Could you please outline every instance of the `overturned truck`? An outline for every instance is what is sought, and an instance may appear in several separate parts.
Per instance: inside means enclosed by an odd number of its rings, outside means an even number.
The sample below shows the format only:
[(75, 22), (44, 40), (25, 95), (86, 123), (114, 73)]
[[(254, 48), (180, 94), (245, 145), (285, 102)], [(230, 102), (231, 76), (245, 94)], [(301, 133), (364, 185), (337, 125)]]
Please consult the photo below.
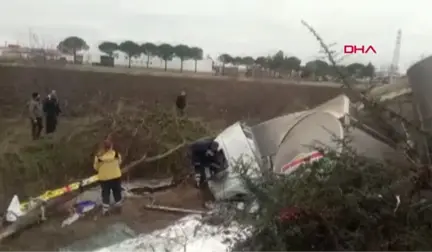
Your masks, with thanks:
[[(209, 187), (216, 200), (222, 200), (242, 197), (248, 194), (246, 188), (242, 185), (242, 181), (234, 169), (240, 163), (248, 167), (251, 171), (272, 171), (279, 174), (290, 174), (303, 163), (320, 159), (323, 155), (316, 149), (321, 148), (329, 148), (340, 152), (342, 147), (337, 139), (342, 139), (349, 134), (351, 141), (351, 148), (355, 149), (358, 153), (368, 157), (380, 160), (394, 160), (401, 155), (396, 155), (395, 142), (372, 127), (362, 122), (358, 117), (359, 113), (358, 109), (347, 96), (341, 95), (313, 109), (282, 116), (251, 126), (242, 122), (238, 122), (225, 129), (222, 133), (217, 136), (216, 140), (220, 145), (228, 161), (228, 167), (223, 176), (217, 176), (209, 181)], [(346, 125), (350, 125), (348, 133)]]

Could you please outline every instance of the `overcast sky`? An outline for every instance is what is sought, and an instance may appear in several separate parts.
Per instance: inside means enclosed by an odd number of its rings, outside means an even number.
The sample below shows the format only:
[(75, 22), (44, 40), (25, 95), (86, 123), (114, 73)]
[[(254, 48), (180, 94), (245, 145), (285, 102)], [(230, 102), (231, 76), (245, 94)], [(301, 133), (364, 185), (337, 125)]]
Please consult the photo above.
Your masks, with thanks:
[(404, 70), (423, 55), (432, 53), (432, 16), (428, 7), (430, 1), (422, 0), (401, 1), (387, 0), (364, 0), (360, 1), (348, 0), (254, 0), (36, 0), (3, 0), (0, 9), (0, 40), (12, 43), (28, 44), (30, 28), (44, 44), (57, 44), (62, 38), (72, 35), (79, 36), (86, 40), (96, 53), (98, 43), (104, 40), (120, 41), (128, 39), (138, 42), (154, 42), (183, 43), (202, 47), (205, 54), (209, 54), (213, 57), (225, 52), (235, 55), (243, 56), (250, 55), (255, 56), (272, 53), (280, 49), (305, 61), (312, 60), (318, 56), (319, 46), (317, 42), (301, 23), (302, 19), (310, 23), (328, 43), (337, 43), (334, 49), (343, 52), (343, 44), (372, 45), (377, 49), (377, 54), (350, 56), (346, 61), (372, 62), (376, 66), (390, 64), (395, 45), (397, 30), (402, 28), (402, 43), (400, 57), (400, 68)]

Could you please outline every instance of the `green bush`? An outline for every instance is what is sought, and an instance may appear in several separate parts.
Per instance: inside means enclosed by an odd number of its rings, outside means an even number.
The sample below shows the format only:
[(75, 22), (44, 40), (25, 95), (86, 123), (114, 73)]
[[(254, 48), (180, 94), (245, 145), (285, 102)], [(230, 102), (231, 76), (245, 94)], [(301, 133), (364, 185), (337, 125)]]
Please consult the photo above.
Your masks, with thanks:
[(246, 181), (260, 207), (254, 214), (243, 214), (237, 219), (242, 223), (253, 226), (253, 234), (248, 240), (237, 245), (236, 250), (281, 251), (302, 250), (322, 251), (327, 250), (428, 250), (432, 248), (432, 242), (429, 238), (432, 234), (432, 211), (430, 199), (417, 197), (416, 189), (419, 182), (408, 167), (387, 166), (349, 151), (338, 155), (330, 151), (321, 161), (305, 165), (289, 176), (280, 176), (266, 173), (259, 181)]

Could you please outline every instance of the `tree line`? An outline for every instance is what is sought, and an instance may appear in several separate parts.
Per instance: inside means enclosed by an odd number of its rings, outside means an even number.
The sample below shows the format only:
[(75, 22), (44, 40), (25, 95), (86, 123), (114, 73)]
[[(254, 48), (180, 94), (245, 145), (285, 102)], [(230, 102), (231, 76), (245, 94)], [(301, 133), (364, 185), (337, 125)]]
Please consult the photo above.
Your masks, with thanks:
[[(312, 76), (326, 79), (339, 76), (337, 69), (348, 76), (356, 78), (374, 77), (375, 73), (375, 67), (370, 63), (366, 65), (359, 63), (355, 63), (347, 65), (341, 65), (336, 69), (323, 60), (315, 60), (307, 62), (303, 65), (300, 59), (294, 56), (287, 56), (281, 50), (273, 55), (256, 57), (249, 56), (243, 57), (235, 56), (225, 53), (218, 56), (218, 60), (222, 63), (222, 70), (228, 63), (235, 66), (244, 65), (248, 70), (253, 68), (262, 70), (268, 72), (271, 76), (276, 77), (284, 73), (300, 73), (302, 77), (308, 77)], [(120, 43), (116, 43), (111, 41), (104, 41), (98, 45), (98, 49), (102, 52), (111, 57), (118, 57), (117, 51), (121, 51), (127, 56), (129, 69), (133, 58), (138, 58), (143, 55), (147, 58), (146, 67), (149, 67), (151, 57), (157, 57), (164, 61), (165, 65), (164, 70), (167, 71), (167, 62), (176, 57), (180, 59), (180, 71), (183, 71), (183, 62), (186, 60), (195, 60), (195, 73), (197, 70), (197, 61), (203, 59), (203, 49), (196, 46), (189, 46), (184, 44), (174, 45), (163, 43), (158, 45), (150, 42), (139, 44), (130, 40), (128, 40)], [(87, 44), (82, 38), (74, 36), (67, 38), (60, 42), (57, 48), (62, 52), (74, 56), (74, 63), (76, 63), (76, 58), (77, 52), (90, 49)]]
[[(254, 67), (258, 67), (268, 72), (275, 77), (275, 75), (285, 72), (294, 72), (301, 73), (301, 77), (308, 77), (312, 75), (325, 78), (332, 77), (336, 77), (340, 76), (333, 66), (322, 60), (315, 60), (307, 62), (303, 66), (300, 59), (294, 56), (286, 56), (281, 50), (273, 55), (267, 56), (262, 56), (255, 58), (249, 56), (245, 57), (235, 57), (228, 54), (221, 54), (218, 59), (224, 65), (229, 63), (235, 65), (244, 65), (248, 68)], [(375, 76), (375, 67), (370, 63), (365, 65), (360, 63), (353, 63), (348, 65), (339, 65), (337, 69), (346, 75), (344, 76), (350, 76), (354, 78), (363, 78), (367, 77), (372, 78)]]
[[(175, 57), (179, 58), (181, 62), (180, 71), (183, 71), (183, 62), (186, 60), (195, 60), (195, 73), (197, 70), (197, 61), (203, 59), (203, 50), (198, 47), (181, 44), (175, 46), (165, 43), (157, 45), (149, 42), (141, 44), (129, 40), (119, 43), (108, 41), (104, 41), (98, 45), (98, 49), (102, 52), (111, 57), (117, 57), (116, 51), (121, 51), (127, 56), (129, 69), (131, 67), (132, 59), (141, 57), (141, 55), (145, 55), (147, 57), (146, 66), (148, 69), (151, 57), (158, 57), (164, 61), (165, 65), (165, 72), (167, 69), (167, 63)], [(67, 38), (60, 42), (56, 49), (60, 50), (63, 53), (73, 55), (74, 59), (74, 63), (76, 63), (77, 52), (90, 49), (87, 44), (82, 38), (74, 36)]]

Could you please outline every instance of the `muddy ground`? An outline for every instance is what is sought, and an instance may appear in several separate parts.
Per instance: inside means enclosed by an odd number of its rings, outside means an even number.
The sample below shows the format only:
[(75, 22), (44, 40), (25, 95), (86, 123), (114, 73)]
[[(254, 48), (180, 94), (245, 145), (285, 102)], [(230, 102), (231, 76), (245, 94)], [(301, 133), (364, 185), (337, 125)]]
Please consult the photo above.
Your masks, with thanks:
[[(124, 223), (137, 233), (144, 233), (163, 228), (169, 225), (176, 220), (186, 215), (185, 214), (148, 210), (143, 207), (151, 201), (147, 197), (126, 199), (121, 215), (113, 214), (109, 216), (101, 216), (99, 211), (95, 210), (83, 218), (68, 226), (62, 228), (61, 223), (68, 215), (64, 212), (60, 212), (56, 216), (52, 217), (42, 224), (31, 228), (8, 240), (0, 246), (0, 250), (29, 251), (52, 251), (71, 244), (76, 241), (84, 240), (103, 231), (111, 225), (115, 223)], [(186, 185), (181, 185), (175, 189), (157, 193), (154, 194), (155, 204), (174, 207), (203, 210), (198, 191), (190, 186)]]
[[(162, 77), (150, 76), (134, 76), (123, 74), (62, 70), (0, 66), (0, 118), (8, 118), (25, 117), (26, 104), (32, 92), (37, 91), (43, 94), (52, 89), (57, 90), (63, 111), (63, 117), (76, 118), (97, 114), (95, 104), (107, 112), (118, 108), (118, 100), (132, 104), (139, 103), (148, 109), (158, 107), (172, 108), (176, 95), (184, 89), (188, 95), (187, 115), (214, 123), (220, 128), (241, 119), (256, 121), (268, 119), (282, 114), (296, 111), (319, 104), (339, 94), (340, 90), (335, 88), (280, 84), (260, 82), (239, 82), (234, 80)], [(117, 221), (125, 222), (138, 232), (146, 232), (166, 226), (182, 215), (149, 211), (142, 208), (146, 200), (131, 199), (127, 201), (122, 215), (96, 219), (90, 218), (86, 221), (80, 221), (67, 228), (60, 228), (61, 221), (65, 218), (65, 214), (53, 218), (40, 226), (27, 230), (0, 245), (2, 250), (53, 250), (89, 236), (101, 230), (106, 226)], [(183, 185), (175, 189), (157, 194), (157, 200), (164, 205), (191, 208), (200, 208), (202, 203), (197, 191), (189, 186)]]

